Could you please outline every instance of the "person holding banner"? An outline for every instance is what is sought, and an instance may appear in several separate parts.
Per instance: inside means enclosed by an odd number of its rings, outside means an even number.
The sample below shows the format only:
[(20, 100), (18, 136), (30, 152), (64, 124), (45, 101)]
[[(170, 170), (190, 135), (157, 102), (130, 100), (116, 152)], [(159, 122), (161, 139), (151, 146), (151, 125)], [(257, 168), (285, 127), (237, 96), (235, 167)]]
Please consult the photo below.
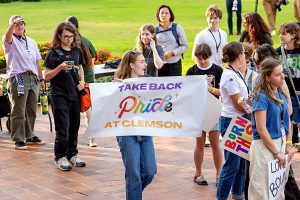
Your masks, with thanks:
[(159, 44), (158, 46), (157, 41), (156, 34), (154, 26), (149, 24), (144, 24), (140, 29), (139, 34), (137, 40), (137, 50), (142, 53), (144, 57), (147, 64), (147, 68), (146, 73), (151, 76), (153, 77), (157, 77), (158, 75), (158, 69), (161, 69), (164, 63), (163, 59), (164, 55), (164, 53), (163, 49)]
[[(126, 194), (126, 200), (141, 200), (143, 190), (150, 184), (156, 173), (157, 169), (153, 141), (151, 136), (117, 136), (117, 140), (120, 150), (125, 168)], [(139, 52), (135, 50), (132, 50), (125, 53), (123, 57), (119, 67), (115, 74), (115, 81), (122, 81), (123, 79), (132, 78), (143, 77), (148, 76), (145, 74), (146, 68), (146, 64), (144, 56)]]
[[(211, 58), (212, 54), (211, 50), (208, 44), (202, 43), (196, 47), (194, 53), (196, 64), (187, 70), (186, 75), (207, 75), (208, 87), (208, 91), (212, 94), (217, 98), (220, 96), (220, 92), (219, 87), (221, 76), (223, 71), (221, 67), (211, 62), (210, 58)], [(194, 182), (200, 185), (208, 185), (207, 181), (204, 177), (201, 169), (203, 161), (206, 136), (206, 132), (202, 131), (201, 137), (196, 137), (196, 144), (194, 152), (194, 160), (196, 171), (194, 177)], [(209, 138), (212, 149), (215, 167), (216, 169), (216, 184), (218, 181), (218, 179), (222, 165), (222, 153), (219, 144), (219, 125), (218, 122), (209, 133)]]
[[(239, 71), (241, 67), (246, 65), (246, 61), (243, 47), (241, 43), (237, 42), (231, 42), (223, 47), (223, 57), (222, 59), (224, 63), (228, 63), (228, 67), (224, 69), (221, 79), (220, 84), (220, 91), (223, 103), (222, 108), (222, 113), (220, 119), (220, 131), (223, 137), (231, 121), (234, 116), (244, 116), (249, 113), (248, 109), (247, 112), (241, 103), (240, 105), (238, 101), (240, 97), (247, 98), (249, 93), (247, 86), (242, 76)], [(237, 155), (226, 150), (224, 150), (225, 163), (222, 168), (217, 188), (216, 198), (219, 200), (223, 200), (227, 199), (231, 190), (233, 200), (234, 199), (244, 199), (243, 191), (244, 189), (245, 167), (245, 159)]]
[(80, 91), (82, 91), (84, 87), (83, 83), (84, 77), (84, 73), (82, 68), (83, 60), (82, 50), (79, 47), (80, 38), (76, 28), (69, 22), (63, 22), (58, 25), (55, 31), (54, 37), (52, 43), (52, 48), (48, 53), (45, 59), (45, 79), (50, 81), (50, 91), (55, 125), (56, 135), (54, 147), (55, 163), (60, 170), (64, 171), (68, 171), (72, 169), (71, 163), (75, 167), (85, 167), (86, 163), (77, 157), (78, 151), (77, 147), (78, 139), (78, 132), (80, 124)]
[[(285, 153), (289, 155), (289, 160), (294, 156), (291, 139), (291, 134), (289, 134), (290, 127), (289, 122), (288, 101), (284, 92), (280, 89), (284, 80), (284, 75), (282, 66), (280, 62), (272, 58), (267, 58), (262, 63), (262, 70), (257, 87), (255, 88), (253, 102), (252, 124), (253, 138), (250, 150), (250, 168), (249, 172), (250, 176), (249, 193), (248, 192), (249, 199), (269, 199), (268, 172), (268, 162), (277, 159), (281, 167), (286, 165)], [(284, 192), (277, 198), (280, 199), (284, 199)]]

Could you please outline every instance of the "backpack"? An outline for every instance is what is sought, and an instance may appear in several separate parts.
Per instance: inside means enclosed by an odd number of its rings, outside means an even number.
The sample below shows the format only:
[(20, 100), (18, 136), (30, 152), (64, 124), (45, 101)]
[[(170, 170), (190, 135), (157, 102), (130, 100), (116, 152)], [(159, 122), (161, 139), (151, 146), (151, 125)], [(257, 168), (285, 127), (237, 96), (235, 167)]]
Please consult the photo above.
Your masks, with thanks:
[(115, 59), (117, 60), (108, 61), (105, 63), (104, 68), (104, 69), (108, 68), (117, 69), (122, 59)]
[(163, 33), (163, 32), (172, 31), (172, 33), (174, 37), (175, 38), (178, 45), (180, 46), (179, 37), (177, 31), (177, 25), (176, 23), (172, 23), (172, 24), (171, 28), (161, 31), (159, 31), (159, 27), (157, 25), (156, 28), (156, 34)]
[[(163, 33), (163, 32), (172, 31), (172, 33), (174, 37), (175, 38), (178, 45), (179, 47), (180, 45), (180, 43), (178, 34), (177, 29), (177, 25), (176, 23), (172, 23), (172, 24), (171, 28), (161, 31), (159, 31), (159, 26), (156, 26), (156, 34)], [(183, 59), (183, 55), (182, 53), (182, 57)]]

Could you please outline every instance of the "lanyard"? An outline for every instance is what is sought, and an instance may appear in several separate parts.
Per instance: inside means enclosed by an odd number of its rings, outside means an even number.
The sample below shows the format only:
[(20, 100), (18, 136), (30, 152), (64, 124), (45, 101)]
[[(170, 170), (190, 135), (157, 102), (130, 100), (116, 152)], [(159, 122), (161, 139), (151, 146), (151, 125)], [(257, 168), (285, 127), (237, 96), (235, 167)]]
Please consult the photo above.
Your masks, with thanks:
[(26, 48), (27, 51), (28, 49), (28, 44), (26, 36), (24, 34), (24, 37), (21, 36), (21, 38), (17, 36), (14, 34), (13, 34), (23, 45), (22, 41), (23, 40), (25, 41), (25, 45), (26, 46), (22, 45)]
[(211, 30), (209, 29), (208, 29), (212, 36), (215, 42), (216, 48), (217, 53), (221, 44), (221, 35), (219, 30), (218, 28), (219, 37), (220, 41), (218, 45), (216, 39), (214, 36)]
[(232, 66), (228, 65), (228, 68), (234, 71), (243, 81), (247, 89), (248, 94), (248, 96), (250, 92), (248, 87), (245, 81), (245, 80), (239, 72), (235, 70)]

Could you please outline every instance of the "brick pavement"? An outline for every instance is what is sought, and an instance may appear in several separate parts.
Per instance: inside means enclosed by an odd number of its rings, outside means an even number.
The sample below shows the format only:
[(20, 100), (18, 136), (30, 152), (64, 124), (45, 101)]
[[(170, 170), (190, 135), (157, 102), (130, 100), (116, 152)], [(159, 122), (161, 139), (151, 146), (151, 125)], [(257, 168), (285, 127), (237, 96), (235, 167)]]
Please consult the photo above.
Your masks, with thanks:
[[(120, 154), (115, 138), (103, 138), (97, 139), (98, 147), (92, 149), (86, 145), (86, 139), (82, 137), (85, 127), (83, 119), (80, 130), (79, 143), (79, 156), (88, 163), (86, 168), (74, 168), (69, 172), (61, 172), (54, 164), (53, 148), (54, 134), (49, 131), (48, 117), (39, 115), (36, 124), (36, 134), (48, 142), (42, 146), (29, 146), (29, 149), (25, 151), (15, 150), (12, 142), (7, 134), (0, 134), (0, 200), (29, 199), (44, 199), (55, 200), (74, 199), (79, 200), (83, 199), (116, 200), (125, 199), (125, 191), (124, 170)], [(205, 148), (205, 158), (203, 166), (203, 172), (209, 183), (209, 186), (199, 186), (193, 183), (194, 168), (193, 159), (194, 138), (171, 138), (155, 137), (154, 141), (158, 166), (158, 173), (152, 183), (146, 189), (143, 194), (145, 200), (162, 200), (166, 199), (179, 200), (187, 199), (192, 200), (200, 199), (207, 200), (214, 199), (215, 191), (215, 171), (212, 156), (211, 148)], [(297, 153), (293, 162), (294, 171), (299, 185), (300, 185), (300, 153)], [(2, 126), (7, 119), (2, 118)]]

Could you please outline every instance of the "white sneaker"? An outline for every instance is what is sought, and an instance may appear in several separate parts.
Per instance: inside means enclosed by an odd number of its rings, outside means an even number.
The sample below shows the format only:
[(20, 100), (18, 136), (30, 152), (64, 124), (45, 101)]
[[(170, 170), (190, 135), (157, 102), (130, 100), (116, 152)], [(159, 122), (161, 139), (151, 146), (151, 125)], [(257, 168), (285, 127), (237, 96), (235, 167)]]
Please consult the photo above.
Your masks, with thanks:
[(96, 143), (94, 138), (89, 138), (88, 141), (88, 145), (91, 147), (97, 147), (97, 143)]
[(61, 157), (63, 158), (59, 158), (56, 162), (55, 160), (55, 163), (60, 170), (65, 171), (69, 171), (73, 168), (72, 167), (69, 162), (65, 157)]
[(87, 164), (76, 156), (74, 156), (69, 160), (71, 164), (75, 167), (85, 167), (86, 165)]

